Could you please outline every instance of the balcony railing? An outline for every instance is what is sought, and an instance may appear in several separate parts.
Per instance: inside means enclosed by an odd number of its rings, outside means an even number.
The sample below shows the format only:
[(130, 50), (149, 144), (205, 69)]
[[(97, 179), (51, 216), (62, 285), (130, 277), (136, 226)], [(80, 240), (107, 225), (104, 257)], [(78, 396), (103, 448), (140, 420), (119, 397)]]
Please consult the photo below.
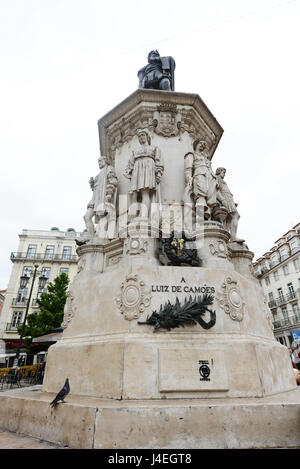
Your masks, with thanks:
[(12, 301), (12, 305), (14, 306), (25, 307), (27, 304), (27, 298), (13, 298)]
[(268, 302), (268, 306), (272, 309), (294, 300), (300, 298), (300, 289), (299, 289), (295, 291), (291, 291), (285, 294), (283, 294), (279, 297)]
[(77, 264), (78, 259), (78, 255), (60, 254), (38, 253), (28, 253), (16, 252), (12, 252), (10, 258), (13, 262), (16, 260), (30, 260), (49, 261), (70, 262), (76, 262)]
[(39, 306), (37, 302), (37, 298), (34, 298), (32, 301), (32, 307), (39, 307)]
[(22, 325), (20, 324), (7, 323), (6, 326), (6, 331), (11, 332), (18, 332), (17, 330), (18, 326)]
[(299, 315), (291, 316), (290, 316), (287, 318), (280, 320), (278, 320), (274, 321), (274, 329), (276, 329), (291, 325), (300, 324), (300, 313)]

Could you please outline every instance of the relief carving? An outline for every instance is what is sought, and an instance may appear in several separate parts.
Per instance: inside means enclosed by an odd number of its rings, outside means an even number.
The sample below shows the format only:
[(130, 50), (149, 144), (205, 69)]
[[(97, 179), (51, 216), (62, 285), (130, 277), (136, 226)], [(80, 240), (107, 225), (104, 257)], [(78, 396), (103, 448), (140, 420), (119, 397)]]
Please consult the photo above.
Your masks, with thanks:
[(127, 255), (144, 254), (147, 252), (148, 248), (148, 242), (146, 239), (140, 238), (135, 238), (127, 237), (124, 242), (125, 248), (125, 252)]
[(61, 325), (62, 328), (64, 329), (68, 326), (75, 314), (77, 309), (76, 301), (74, 296), (70, 290), (67, 292), (67, 296), (66, 303), (64, 309), (64, 314), (63, 321)]
[(217, 257), (226, 259), (227, 257), (227, 248), (226, 244), (222, 241), (217, 241), (215, 242), (211, 242), (209, 245), (209, 247), (211, 254)]
[(221, 286), (222, 290), (219, 293), (217, 299), (221, 308), (223, 309), (226, 314), (229, 314), (232, 320), (241, 321), (244, 316), (244, 307), (245, 305), (243, 301), (237, 281), (233, 280), (231, 277), (227, 277)]
[(121, 284), (121, 290), (119, 294), (116, 299), (116, 304), (124, 318), (128, 320), (138, 319), (140, 316), (150, 304), (151, 300), (151, 294), (150, 290), (140, 278), (137, 274), (130, 273), (126, 276), (126, 280)]
[(181, 114), (177, 110), (176, 104), (165, 103), (158, 106), (157, 111), (154, 112), (153, 118), (153, 122), (154, 132), (159, 135), (161, 135), (165, 137), (169, 137), (178, 135), (180, 131)]

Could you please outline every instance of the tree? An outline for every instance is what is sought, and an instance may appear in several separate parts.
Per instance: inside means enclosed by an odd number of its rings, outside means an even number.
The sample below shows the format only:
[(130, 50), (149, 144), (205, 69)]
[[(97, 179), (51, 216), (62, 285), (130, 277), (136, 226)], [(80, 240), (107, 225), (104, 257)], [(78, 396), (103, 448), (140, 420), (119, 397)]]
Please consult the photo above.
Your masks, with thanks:
[[(53, 282), (48, 284), (47, 289), (47, 293), (42, 293), (41, 298), (37, 300), (40, 310), (38, 314), (34, 313), (28, 314), (24, 332), (24, 339), (25, 345), (29, 348), (33, 338), (47, 334), (60, 326), (63, 320), (64, 308), (67, 296), (66, 295), (69, 282), (69, 276), (64, 272), (55, 278)], [(29, 353), (36, 353), (46, 347), (31, 347)], [(22, 328), (20, 325), (17, 332), (21, 333)]]

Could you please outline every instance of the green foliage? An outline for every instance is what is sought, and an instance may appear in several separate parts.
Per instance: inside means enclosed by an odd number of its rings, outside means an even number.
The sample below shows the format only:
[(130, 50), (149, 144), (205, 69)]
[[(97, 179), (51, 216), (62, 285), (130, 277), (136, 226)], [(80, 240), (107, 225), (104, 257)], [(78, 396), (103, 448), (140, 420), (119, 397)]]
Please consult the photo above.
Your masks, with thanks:
[[(64, 308), (66, 301), (66, 295), (69, 282), (69, 278), (67, 274), (63, 272), (59, 276), (55, 278), (53, 282), (48, 284), (47, 289), (47, 293), (42, 293), (41, 298), (37, 301), (41, 311), (38, 314), (34, 313), (28, 314), (24, 333), (25, 343), (27, 347), (30, 347), (31, 339), (51, 332), (54, 329), (59, 328), (63, 320)], [(21, 333), (22, 328), (20, 325), (17, 332)], [(33, 351), (31, 347), (31, 354)], [(39, 350), (34, 351), (34, 353)]]

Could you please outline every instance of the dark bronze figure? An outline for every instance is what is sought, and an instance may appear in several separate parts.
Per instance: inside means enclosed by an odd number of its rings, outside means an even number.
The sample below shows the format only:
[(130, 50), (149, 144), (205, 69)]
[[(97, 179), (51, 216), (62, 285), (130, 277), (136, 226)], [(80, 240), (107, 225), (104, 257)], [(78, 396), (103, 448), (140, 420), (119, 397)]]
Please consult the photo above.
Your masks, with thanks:
[[(163, 328), (169, 330), (180, 327), (184, 327), (184, 325), (194, 325), (198, 324), (205, 329), (208, 329), (214, 326), (216, 322), (216, 312), (208, 308), (208, 306), (212, 305), (214, 300), (214, 296), (206, 294), (196, 297), (192, 299), (191, 295), (189, 299), (186, 298), (183, 304), (181, 304), (177, 296), (175, 305), (170, 303), (170, 301), (167, 302), (163, 308), (161, 305), (159, 312), (154, 311), (151, 316), (148, 316), (145, 322), (138, 322), (138, 324), (145, 324), (154, 326), (154, 331)], [(210, 319), (207, 323), (202, 317), (206, 311), (210, 313)]]
[(186, 243), (189, 241), (190, 245), (196, 241), (196, 238), (188, 238), (183, 232), (181, 237), (177, 237), (173, 231), (169, 238), (161, 238), (159, 241), (159, 245), (158, 249), (159, 259), (162, 264), (172, 266), (180, 266), (189, 265), (198, 267), (202, 265), (202, 260), (198, 256), (197, 249), (186, 248)]
[(161, 57), (156, 49), (148, 54), (148, 64), (144, 67), (138, 72), (139, 84), (139, 88), (157, 89), (169, 91), (174, 91), (174, 80), (175, 60), (169, 56), (165, 57)]

